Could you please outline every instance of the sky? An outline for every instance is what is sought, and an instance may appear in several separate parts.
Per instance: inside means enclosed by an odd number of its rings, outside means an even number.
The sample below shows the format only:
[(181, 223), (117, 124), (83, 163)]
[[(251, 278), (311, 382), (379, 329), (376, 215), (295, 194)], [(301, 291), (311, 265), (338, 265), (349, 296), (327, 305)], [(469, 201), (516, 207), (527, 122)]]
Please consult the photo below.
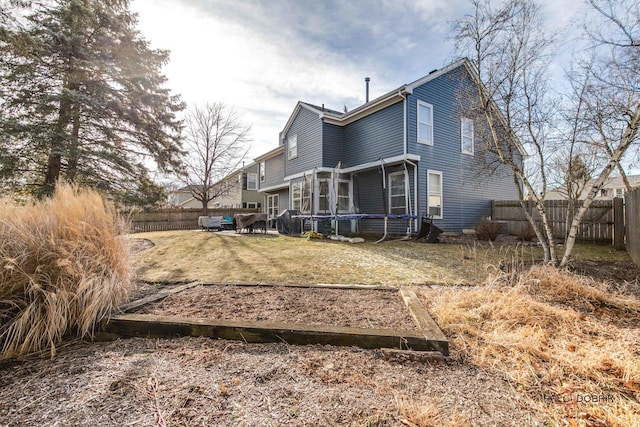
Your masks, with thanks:
[[(454, 22), (472, 11), (471, 0), (351, 0), (345, 1), (323, 0), (132, 0), (131, 9), (139, 15), (138, 29), (154, 48), (170, 50), (171, 60), (164, 69), (169, 88), (190, 106), (221, 101), (236, 109), (243, 123), (251, 126), (251, 144), (247, 161), (277, 147), (279, 134), (299, 100), (337, 110), (352, 109), (365, 102), (365, 77), (370, 77), (370, 99), (417, 79), (457, 59), (453, 39)], [(582, 0), (545, 0), (543, 12), (550, 32), (561, 32), (575, 27), (585, 7)], [(560, 44), (558, 56), (551, 65), (551, 72), (561, 76), (567, 53)]]

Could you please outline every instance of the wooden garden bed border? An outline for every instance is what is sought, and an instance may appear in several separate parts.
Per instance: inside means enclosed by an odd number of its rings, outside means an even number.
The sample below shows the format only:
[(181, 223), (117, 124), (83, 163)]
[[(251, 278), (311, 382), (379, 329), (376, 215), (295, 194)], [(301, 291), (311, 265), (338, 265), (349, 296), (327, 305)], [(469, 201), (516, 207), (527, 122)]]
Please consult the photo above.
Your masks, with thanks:
[[(158, 338), (182, 336), (201, 336), (261, 343), (272, 342), (283, 342), (300, 345), (315, 344), (345, 346), (355, 346), (368, 349), (383, 348), (396, 348), (420, 351), (438, 351), (448, 356), (448, 341), (411, 289), (402, 286), (399, 291), (410, 314), (418, 326), (420, 333), (388, 329), (376, 329), (323, 325), (304, 325), (275, 322), (231, 321), (163, 316), (129, 313), (146, 305), (156, 302), (176, 293), (200, 285), (214, 285), (198, 282), (193, 282), (172, 288), (124, 305), (119, 310), (124, 314), (112, 314), (110, 318), (102, 320), (96, 340), (111, 340), (119, 338), (141, 336)], [(360, 285), (322, 285), (284, 285), (290, 287), (323, 288), (353, 290), (398, 290), (398, 288)], [(253, 286), (282, 286), (280, 285), (258, 284)]]

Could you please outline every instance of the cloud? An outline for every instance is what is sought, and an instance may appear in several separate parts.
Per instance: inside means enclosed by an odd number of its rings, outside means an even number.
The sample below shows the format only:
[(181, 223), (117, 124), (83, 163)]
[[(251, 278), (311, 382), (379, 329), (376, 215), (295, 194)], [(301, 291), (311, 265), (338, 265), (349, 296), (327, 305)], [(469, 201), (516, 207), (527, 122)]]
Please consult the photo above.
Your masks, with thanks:
[[(170, 87), (181, 95), (188, 104), (219, 101), (235, 106), (246, 122), (252, 124), (253, 147), (251, 153), (254, 157), (277, 146), (279, 132), (284, 126), (297, 101), (301, 100), (339, 110), (346, 106), (351, 110), (364, 102), (364, 76), (371, 77), (371, 98), (378, 96), (401, 85), (415, 80), (453, 60), (452, 22), (473, 10), (468, 0), (427, 1), (387, 0), (320, 1), (316, 0), (279, 1), (273, 0), (133, 0), (132, 9), (140, 13), (140, 31), (158, 48), (168, 49), (172, 52), (170, 64), (165, 68)], [(555, 6), (553, 14), (558, 14), (559, 6)]]

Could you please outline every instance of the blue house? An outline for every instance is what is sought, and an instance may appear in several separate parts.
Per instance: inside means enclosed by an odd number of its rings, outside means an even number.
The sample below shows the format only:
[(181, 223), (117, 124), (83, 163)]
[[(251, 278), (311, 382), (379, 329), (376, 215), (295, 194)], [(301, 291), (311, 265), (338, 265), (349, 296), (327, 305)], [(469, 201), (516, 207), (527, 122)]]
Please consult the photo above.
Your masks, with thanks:
[(504, 167), (491, 169), (478, 166), (486, 160), (486, 149), (474, 133), (483, 124), (464, 115), (464, 89), (473, 86), (471, 75), (474, 71), (468, 60), (462, 59), (383, 95), (347, 112), (339, 112), (299, 101), (280, 134), (278, 147), (255, 159), (259, 166), (259, 190), (264, 196), (264, 207), (270, 218), (275, 218), (283, 209), (296, 209), (307, 215), (334, 216), (338, 219), (351, 218), (348, 214), (370, 214), (377, 219), (350, 219), (336, 222), (341, 232), (383, 232), (384, 223), (383, 216), (406, 218), (389, 220), (390, 231), (396, 234), (417, 233), (421, 217), (430, 215), (437, 226), (446, 231), (459, 233), (466, 228), (472, 228), (491, 213), (491, 201), (495, 199), (517, 199), (518, 195), (512, 174)]

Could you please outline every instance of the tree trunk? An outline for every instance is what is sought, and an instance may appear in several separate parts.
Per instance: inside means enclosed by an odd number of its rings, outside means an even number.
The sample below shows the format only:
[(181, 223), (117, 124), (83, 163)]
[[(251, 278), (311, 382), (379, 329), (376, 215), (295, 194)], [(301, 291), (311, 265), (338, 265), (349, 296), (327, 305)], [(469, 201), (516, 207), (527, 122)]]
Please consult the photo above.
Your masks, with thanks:
[(49, 196), (53, 194), (57, 183), (60, 177), (62, 166), (62, 156), (66, 138), (66, 130), (71, 118), (71, 103), (67, 96), (63, 95), (60, 104), (58, 118), (55, 132), (52, 138), (51, 145), (51, 150), (48, 158), (44, 186), (41, 193), (44, 196)]
[(206, 200), (202, 200), (202, 204), (203, 214), (204, 216), (208, 216), (209, 212), (208, 205), (208, 201)]
[(559, 267), (565, 267), (568, 263), (576, 240), (578, 227), (581, 223), (582, 219), (593, 200), (606, 179), (617, 165), (628, 148), (638, 135), (638, 129), (640, 125), (640, 103), (637, 103), (634, 110), (633, 110), (618, 147), (613, 153), (608, 164), (602, 171), (596, 180), (588, 194), (583, 204), (574, 217), (565, 247), (565, 251)]
[(544, 235), (540, 229), (539, 225), (536, 223), (534, 218), (529, 211), (529, 202), (522, 199), (522, 196), (519, 201), (526, 218), (531, 225), (538, 240), (543, 249), (545, 262), (548, 262), (550, 259), (550, 255), (549, 246), (547, 240)]
[(66, 172), (66, 179), (70, 182), (74, 182), (76, 178), (79, 159), (79, 142), (80, 120), (80, 106), (78, 101), (76, 101), (71, 109), (72, 123), (72, 128), (71, 139), (68, 150), (68, 158)]

